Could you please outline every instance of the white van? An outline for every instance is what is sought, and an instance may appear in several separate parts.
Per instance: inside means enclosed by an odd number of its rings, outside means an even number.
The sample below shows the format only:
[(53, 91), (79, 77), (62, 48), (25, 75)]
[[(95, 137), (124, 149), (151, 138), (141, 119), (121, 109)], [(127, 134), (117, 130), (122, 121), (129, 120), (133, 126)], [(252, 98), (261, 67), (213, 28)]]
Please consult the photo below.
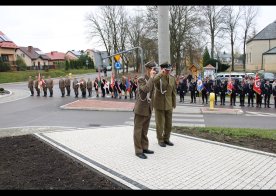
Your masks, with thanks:
[(216, 76), (216, 80), (227, 80), (231, 75), (231, 78), (235, 79), (239, 79), (240, 81), (245, 77), (245, 73), (243, 72), (219, 72), (221, 73), (217, 73)]

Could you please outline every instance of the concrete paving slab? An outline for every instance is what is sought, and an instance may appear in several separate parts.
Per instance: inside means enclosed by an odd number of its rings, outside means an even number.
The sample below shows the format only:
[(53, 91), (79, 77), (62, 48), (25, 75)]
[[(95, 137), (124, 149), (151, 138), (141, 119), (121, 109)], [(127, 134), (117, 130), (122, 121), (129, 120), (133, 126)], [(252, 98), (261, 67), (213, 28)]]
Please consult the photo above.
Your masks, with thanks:
[(94, 168), (133, 189), (235, 189), (271, 189), (275, 188), (276, 180), (276, 154), (259, 151), (207, 140), (176, 134), (171, 134), (171, 141), (176, 145), (163, 148), (158, 145), (156, 137), (156, 133), (154, 129), (150, 129), (148, 135), (150, 143), (149, 148), (156, 153), (148, 155), (148, 159), (143, 160), (134, 155), (133, 132), (133, 126), (119, 126), (117, 127), (108, 127), (88, 129), (40, 133), (34, 134), (38, 137), (75, 158)]

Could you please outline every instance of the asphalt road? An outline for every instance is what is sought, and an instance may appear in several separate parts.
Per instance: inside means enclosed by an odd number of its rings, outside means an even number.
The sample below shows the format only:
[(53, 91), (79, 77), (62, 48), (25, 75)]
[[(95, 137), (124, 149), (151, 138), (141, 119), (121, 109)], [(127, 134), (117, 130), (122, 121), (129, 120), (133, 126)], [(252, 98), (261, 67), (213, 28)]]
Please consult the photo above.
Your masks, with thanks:
[[(0, 103), (1, 113), (0, 124), (0, 128), (34, 126), (58, 126), (84, 128), (99, 126), (113, 126), (122, 125), (133, 118), (133, 112), (94, 111), (70, 110), (64, 110), (59, 107), (76, 100), (72, 92), (70, 97), (61, 98), (58, 86), (57, 79), (55, 79), (54, 94), (52, 98), (48, 97), (29, 97), (6, 103)], [(205, 126), (233, 127), (253, 128), (276, 129), (276, 111), (273, 107), (268, 109), (264, 108), (256, 108), (246, 107), (242, 108), (244, 113), (240, 115), (220, 114), (203, 114)], [(27, 84), (26, 82), (20, 83), (0, 84), (6, 89), (19, 89), (28, 91)], [(186, 107), (190, 109), (193, 107), (198, 107), (201, 105), (195, 105), (189, 104), (189, 99), (186, 95), (185, 100), (184, 108)], [(85, 75), (81, 77), (95, 77), (96, 73), (93, 75)], [(181, 103), (177, 103), (179, 106)], [(205, 107), (209, 107), (206, 104)], [(110, 98), (105, 98), (110, 100)]]

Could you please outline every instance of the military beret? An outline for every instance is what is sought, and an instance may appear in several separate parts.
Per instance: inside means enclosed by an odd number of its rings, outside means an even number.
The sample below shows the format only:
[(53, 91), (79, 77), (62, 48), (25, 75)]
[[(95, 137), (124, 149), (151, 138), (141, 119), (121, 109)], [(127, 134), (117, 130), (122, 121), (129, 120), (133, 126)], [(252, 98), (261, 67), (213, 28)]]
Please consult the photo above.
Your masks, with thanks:
[(165, 68), (167, 70), (171, 70), (172, 69), (172, 65), (167, 62), (160, 64), (161, 69), (162, 68)]
[(158, 66), (157, 65), (155, 61), (150, 61), (146, 63), (145, 66), (145, 67), (150, 68)]

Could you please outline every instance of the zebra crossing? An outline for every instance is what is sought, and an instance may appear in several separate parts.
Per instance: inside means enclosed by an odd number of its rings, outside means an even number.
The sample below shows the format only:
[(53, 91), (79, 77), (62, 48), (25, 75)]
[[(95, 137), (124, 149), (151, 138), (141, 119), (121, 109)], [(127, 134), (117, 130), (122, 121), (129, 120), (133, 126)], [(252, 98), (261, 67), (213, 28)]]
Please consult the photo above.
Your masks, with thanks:
[[(183, 106), (177, 106), (175, 110), (173, 112), (172, 125), (175, 126), (195, 127), (205, 127), (205, 125), (203, 115), (200, 111), (200, 108), (191, 107)], [(128, 120), (123, 123), (126, 125), (134, 125), (134, 116), (130, 116)], [(153, 112), (150, 123), (150, 127), (154, 127), (156, 126), (155, 121), (155, 113)]]

